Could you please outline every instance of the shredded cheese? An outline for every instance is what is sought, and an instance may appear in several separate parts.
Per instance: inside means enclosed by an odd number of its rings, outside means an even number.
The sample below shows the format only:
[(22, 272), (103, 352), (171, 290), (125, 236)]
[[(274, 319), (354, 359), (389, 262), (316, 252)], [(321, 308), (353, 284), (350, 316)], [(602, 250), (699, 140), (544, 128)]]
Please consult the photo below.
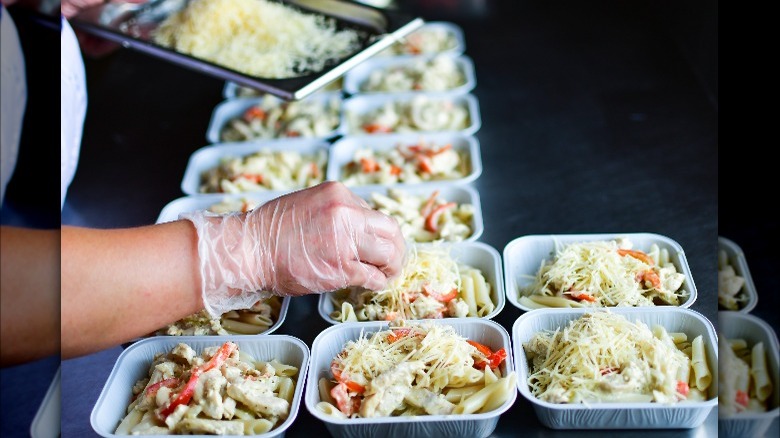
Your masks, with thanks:
[(552, 331), (541, 331), (522, 345), (531, 363), (528, 380), (533, 395), (547, 402), (560, 403), (642, 401), (673, 403), (686, 398), (680, 391), (679, 381), (687, 385), (691, 360), (674, 342), (663, 329), (652, 330), (640, 321), (633, 323), (623, 316), (604, 310), (599, 312), (587, 313), (569, 323), (566, 327)]
[(159, 44), (176, 50), (253, 76), (267, 78), (288, 78), (321, 70), (331, 63), (347, 56), (359, 49), (360, 37), (357, 32), (350, 30), (337, 30), (335, 21), (325, 16), (301, 13), (281, 3), (262, 0), (191, 0), (185, 8), (169, 16), (154, 32), (153, 39)]

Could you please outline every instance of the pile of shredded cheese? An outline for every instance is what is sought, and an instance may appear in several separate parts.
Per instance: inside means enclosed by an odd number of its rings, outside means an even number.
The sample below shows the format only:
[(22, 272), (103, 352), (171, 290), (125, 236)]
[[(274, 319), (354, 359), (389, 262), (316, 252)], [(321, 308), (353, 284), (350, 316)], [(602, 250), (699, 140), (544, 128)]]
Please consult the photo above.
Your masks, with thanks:
[(343, 350), (334, 360), (335, 367), (350, 379), (364, 386), (394, 366), (402, 363), (420, 361), (425, 364), (423, 370), (415, 376), (415, 386), (425, 388), (437, 393), (447, 386), (463, 386), (465, 379), (472, 378), (476, 374), (473, 367), (475, 360), (484, 361), (487, 357), (469, 343), (466, 338), (456, 333), (452, 326), (427, 323), (409, 325), (408, 329), (394, 329), (376, 332), (369, 336), (364, 333), (356, 340), (347, 342)]
[(651, 401), (673, 403), (686, 398), (683, 393), (678, 392), (680, 380), (687, 383), (691, 365), (691, 359), (680, 350), (662, 328), (653, 329), (667, 336), (658, 336), (645, 324), (639, 321), (632, 323), (623, 316), (604, 311), (588, 313), (570, 322), (565, 328), (537, 333), (527, 342), (523, 343), (523, 347), (532, 364), (528, 379), (532, 394), (544, 401), (555, 403)]
[(633, 244), (627, 239), (574, 243), (557, 250), (553, 259), (543, 261), (532, 283), (521, 290), (521, 296), (530, 296), (539, 295), (569, 299), (583, 306), (603, 307), (612, 306), (655, 306), (655, 299), (666, 304), (679, 305), (680, 299), (685, 297), (686, 291), (681, 289), (685, 278), (669, 260), (668, 251), (653, 244), (648, 254), (632, 248)]
[(346, 57), (360, 48), (360, 37), (354, 30), (336, 30), (335, 21), (324, 16), (301, 13), (283, 4), (264, 0), (191, 0), (184, 9), (166, 18), (152, 36), (158, 44), (253, 76), (267, 78), (287, 78), (322, 70), (330, 63)]

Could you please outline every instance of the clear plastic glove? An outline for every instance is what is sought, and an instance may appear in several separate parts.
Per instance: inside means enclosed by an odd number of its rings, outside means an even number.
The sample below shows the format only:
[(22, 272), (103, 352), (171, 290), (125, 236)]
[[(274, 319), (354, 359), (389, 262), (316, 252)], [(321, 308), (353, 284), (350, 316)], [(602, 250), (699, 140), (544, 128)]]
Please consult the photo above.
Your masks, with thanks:
[(400, 274), (405, 252), (405, 241), (397, 221), (389, 216), (370, 208), (367, 203), (338, 182), (325, 182), (314, 187), (282, 196), (246, 213), (236, 213), (224, 216), (204, 211), (182, 214), (180, 218), (192, 221), (197, 231), (204, 306), (214, 318), (230, 310), (249, 308), (260, 299), (270, 295), (293, 296), (333, 291), (350, 286), (361, 286), (371, 290), (382, 290), (390, 278)]

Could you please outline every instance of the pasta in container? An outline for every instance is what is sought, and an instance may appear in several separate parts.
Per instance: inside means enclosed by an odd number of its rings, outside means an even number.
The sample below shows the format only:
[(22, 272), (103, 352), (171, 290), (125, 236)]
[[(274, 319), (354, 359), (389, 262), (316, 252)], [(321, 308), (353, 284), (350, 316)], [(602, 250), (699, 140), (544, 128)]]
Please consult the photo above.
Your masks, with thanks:
[(530, 365), (527, 382), (534, 396), (551, 403), (655, 402), (660, 403), (673, 403), (704, 400), (713, 378), (710, 366), (706, 359), (702, 334), (690, 340), (685, 333), (669, 333), (661, 324), (650, 327), (642, 322), (631, 322), (625, 316), (603, 311), (584, 314), (560, 329), (540, 332), (522, 344)]
[(466, 92), (471, 90), (476, 84), (473, 65), (469, 57), (439, 54), (433, 56), (415, 57), (379, 58), (369, 61), (348, 72), (345, 81), (344, 88), (347, 93), (387, 93), (410, 92), (444, 92), (451, 91)]
[(433, 190), (429, 196), (422, 196), (407, 192), (398, 188), (388, 188), (386, 192), (372, 191), (369, 196), (369, 205), (375, 209), (389, 215), (398, 221), (405, 238), (418, 243), (447, 241), (456, 242), (468, 239), (474, 232), (472, 225), (474, 220), (475, 206), (466, 202), (459, 203), (447, 200), (442, 197), (439, 190)]
[(368, 335), (363, 333), (358, 339), (346, 342), (342, 351), (332, 359), (330, 379), (321, 378), (318, 385), (321, 401), (316, 407), (323, 413), (343, 418), (369, 418), (373, 417), (466, 414), (490, 411), (504, 404), (515, 390), (516, 374), (502, 375), (499, 367), (508, 355), (504, 347), (494, 351), (487, 346), (459, 335), (452, 326), (428, 324), (403, 324), (402, 320), (400, 325)]
[(451, 143), (439, 143), (433, 140), (427, 140), (421, 137), (417, 142), (399, 141), (393, 149), (377, 149), (368, 147), (355, 150), (353, 158), (342, 166), (340, 179), (346, 186), (357, 186), (377, 184), (386, 185), (402, 183), (417, 183), (431, 181), (459, 180), (464, 178), (471, 172), (471, 164), (467, 152), (461, 149), (455, 149)]
[(314, 137), (323, 138), (334, 134), (341, 121), (341, 96), (334, 94), (313, 96), (299, 101), (284, 101), (272, 95), (267, 95), (254, 99), (242, 99), (223, 102), (215, 110), (209, 132), (219, 131), (218, 138), (210, 138), (211, 141), (235, 142), (256, 139), (268, 139), (292, 137)]
[[(447, 97), (436, 97), (424, 94), (416, 94), (410, 98), (401, 98), (402, 95), (385, 96), (360, 96), (351, 98), (349, 106), (345, 105), (345, 115), (348, 131), (352, 134), (378, 134), (419, 132), (462, 131), (466, 130), (475, 123), (471, 109), (466, 100)], [(356, 103), (366, 97), (377, 97), (382, 98), (375, 101), (378, 105), (360, 109)]]
[(332, 322), (380, 321), (475, 317), (480, 318), (487, 318), (502, 307), (494, 298), (499, 295), (496, 287), (488, 280), (482, 270), (460, 261), (450, 253), (450, 246), (437, 244), (413, 245), (406, 257), (406, 262), (399, 276), (389, 281), (385, 289), (377, 291), (373, 291), (358, 287), (352, 287), (322, 295), (321, 300), (329, 300), (332, 308), (328, 316)]
[(256, 435), (268, 432), (276, 428), (291, 415), (291, 408), (299, 374), (299, 367), (284, 363), (276, 359), (258, 360), (242, 350), (233, 341), (225, 341), (221, 346), (207, 347), (198, 352), (185, 342), (180, 342), (170, 349), (155, 355), (146, 375), (135, 383), (132, 389), (133, 397), (114, 433), (118, 435), (143, 434), (189, 434)]
[(737, 311), (744, 313), (750, 312), (757, 304), (758, 298), (746, 258), (741, 248), (734, 242), (719, 235), (718, 240), (718, 308), (722, 310)]
[(529, 308), (554, 307), (600, 307), (669, 305), (678, 306), (689, 298), (689, 293), (683, 286), (687, 280), (685, 274), (679, 271), (671, 259), (669, 249), (652, 242), (646, 252), (637, 248), (629, 237), (618, 237), (613, 239), (579, 241), (556, 244), (552, 257), (543, 260), (534, 276), (525, 276), (530, 281), (518, 288), (518, 303)]
[(219, 164), (201, 173), (200, 193), (240, 193), (265, 190), (286, 191), (314, 186), (324, 181), (325, 169), (327, 161), (327, 152), (322, 149), (310, 154), (289, 150), (273, 150), (269, 148), (263, 148), (259, 151), (241, 156), (226, 156), (219, 159)]
[(427, 55), (442, 53), (451, 53), (463, 51), (462, 30), (457, 26), (452, 23), (446, 22), (429, 22), (380, 53), (379, 56)]
[(727, 338), (721, 334), (718, 339), (720, 364), (719, 371), (719, 416), (725, 417), (752, 412), (767, 412), (769, 399), (773, 392), (775, 384), (770, 377), (768, 366), (767, 351), (763, 342), (758, 342), (749, 346), (745, 339), (739, 338)]
[(169, 325), (158, 331), (158, 335), (188, 336), (193, 335), (255, 335), (268, 332), (273, 328), (277, 327), (282, 320), (289, 304), (289, 299), (276, 296), (272, 296), (266, 299), (260, 300), (248, 309), (233, 310), (224, 314), (219, 318), (211, 318), (205, 310), (186, 317)]

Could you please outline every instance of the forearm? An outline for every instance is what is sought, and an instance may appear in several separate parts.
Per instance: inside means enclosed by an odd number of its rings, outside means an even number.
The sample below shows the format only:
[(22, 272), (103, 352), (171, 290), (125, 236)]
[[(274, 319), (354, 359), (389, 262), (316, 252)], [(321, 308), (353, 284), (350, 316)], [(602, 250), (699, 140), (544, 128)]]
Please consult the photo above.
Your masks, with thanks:
[(60, 230), (39, 230), (2, 226), (0, 230), (0, 361), (3, 366), (27, 362), (58, 353), (60, 344)]
[(197, 249), (197, 237), (193, 226), (187, 220), (169, 223), (128, 229), (103, 230), (63, 227), (61, 251), (62, 301), (61, 345), (63, 358), (86, 354), (116, 345), (139, 336), (146, 335), (202, 308), (201, 289)]

